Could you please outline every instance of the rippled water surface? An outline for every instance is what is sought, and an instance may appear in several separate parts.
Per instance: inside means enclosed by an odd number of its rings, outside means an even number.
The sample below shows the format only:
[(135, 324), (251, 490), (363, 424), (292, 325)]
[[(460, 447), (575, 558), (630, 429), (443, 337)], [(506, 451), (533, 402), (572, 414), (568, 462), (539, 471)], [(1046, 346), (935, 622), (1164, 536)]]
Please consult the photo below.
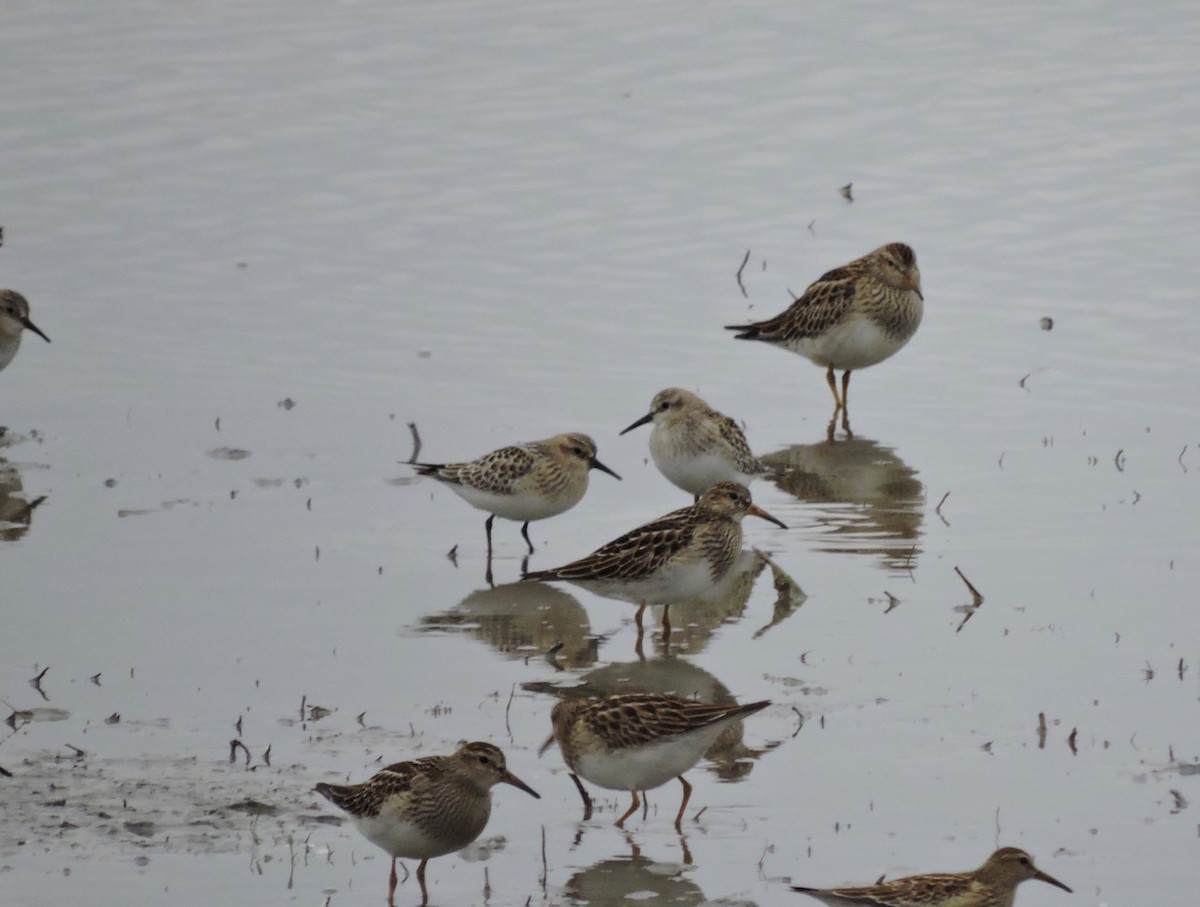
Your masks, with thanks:
[[(1195, 80), (1200, 18), (1188, 3), (1016, 3), (968, 12), (959, 5), (324, 3), (177, 4), (150, 1), (5, 6), (1, 11), (0, 284), (24, 292), (50, 345), (31, 335), (0, 379), (0, 697), (12, 714), (0, 748), (0, 882), (12, 903), (381, 903), (388, 862), (310, 788), (475, 738), (495, 741), (542, 801), (502, 787), (488, 831), (473, 850), (429, 864), (434, 904), (800, 904), (787, 883), (830, 885), (978, 865), (999, 843), (1023, 847), (1076, 894), (1029, 882), (1020, 905), (1186, 903), (1194, 897), (1200, 770), (1197, 637), (1200, 326), (1194, 301), (1200, 126)], [(467, 459), (510, 442), (584, 430), (623, 482), (598, 473), (578, 508), (533, 527), (533, 568), (554, 566), (687, 501), (648, 463), (647, 429), (617, 436), (665, 385), (687, 386), (744, 423), (753, 448), (786, 471), (752, 491), (789, 531), (750, 519), (739, 569), (676, 621), (669, 647), (654, 631), (637, 647), (632, 607), (573, 588), (518, 585), (524, 546), (515, 523), (497, 522), (493, 589), (485, 581), (483, 515), (406, 467), (416, 423), (425, 460)], [(556, 750), (538, 757), (555, 697), (631, 688), (675, 690), (720, 701), (774, 700), (689, 775), (697, 787), (680, 836), (671, 826), (680, 786), (651, 791), (649, 816), (611, 827), (626, 799), (602, 793), (588, 822)], [(893, 239), (917, 249), (928, 308), (919, 334), (892, 361), (854, 375), (851, 436), (826, 434), (831, 400), (820, 370), (778, 350), (733, 342), (721, 325), (774, 314), (822, 272)], [(411, 879), (397, 903), (419, 902)]]

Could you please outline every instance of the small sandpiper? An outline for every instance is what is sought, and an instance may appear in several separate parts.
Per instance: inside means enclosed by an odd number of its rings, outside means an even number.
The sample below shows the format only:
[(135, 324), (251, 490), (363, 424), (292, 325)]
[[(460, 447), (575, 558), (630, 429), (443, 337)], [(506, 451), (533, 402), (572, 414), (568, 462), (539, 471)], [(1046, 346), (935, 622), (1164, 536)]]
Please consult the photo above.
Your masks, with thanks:
[(0, 370), (6, 368), (16, 356), (21, 342), (23, 331), (28, 330), (38, 335), (48, 343), (51, 339), (30, 320), (28, 302), (21, 294), (9, 289), (0, 289)]
[(681, 831), (681, 823), (693, 786), (683, 777), (731, 724), (770, 705), (769, 700), (742, 705), (715, 705), (658, 693), (636, 693), (610, 696), (599, 700), (563, 700), (552, 709), (553, 736), (585, 805), (585, 819), (591, 816), (591, 799), (580, 781), (580, 777), (609, 790), (630, 791), (633, 797), (630, 807), (615, 823), (619, 828), (641, 805), (638, 794), (658, 787), (677, 777), (685, 791), (673, 825)]
[(496, 516), (523, 523), (521, 530), (530, 554), (535, 551), (528, 533), (529, 522), (556, 516), (574, 507), (587, 492), (589, 471), (594, 468), (620, 479), (619, 475), (596, 459), (597, 447), (591, 437), (581, 433), (565, 433), (543, 440), (507, 446), (486, 454), (471, 462), (446, 464), (409, 464), (417, 467), (419, 475), (432, 477), (443, 483), (471, 505), (490, 514), (485, 523), (489, 563), (492, 555), (492, 524)]
[[(725, 327), (738, 332), (737, 339), (758, 340), (784, 348), (828, 369), (826, 378), (835, 399), (834, 419), (840, 409), (845, 427), (850, 371), (874, 365), (893, 355), (911, 339), (922, 321), (923, 307), (920, 274), (912, 247), (897, 241), (881, 247), (864, 256), (820, 276), (786, 311), (767, 321)], [(840, 397), (834, 375), (835, 369), (843, 371)]]
[(1033, 879), (1048, 883), (1070, 893), (1071, 889), (1061, 882), (1036, 868), (1030, 855), (1018, 848), (1004, 847), (994, 852), (982, 866), (970, 872), (917, 875), (864, 887), (827, 889), (818, 889), (793, 886), (793, 890), (802, 892), (835, 907), (846, 907), (853, 904), (877, 905), (881, 907), (1013, 907), (1016, 887), (1023, 881)]
[(786, 529), (786, 525), (753, 503), (748, 488), (734, 482), (720, 482), (708, 488), (694, 504), (671, 513), (631, 531), (606, 544), (588, 556), (558, 568), (526, 573), (524, 579), (541, 581), (566, 580), (598, 594), (640, 605), (636, 617), (640, 641), (643, 615), (647, 605), (664, 605), (663, 630), (670, 636), (669, 605), (698, 596), (722, 578), (738, 558), (742, 545), (742, 519), (750, 513)]
[(654, 396), (648, 413), (623, 430), (622, 435), (646, 423), (653, 423), (649, 442), (652, 458), (659, 471), (673, 484), (697, 497), (718, 481), (732, 481), (747, 485), (754, 478), (767, 472), (767, 467), (753, 455), (742, 430), (734, 420), (712, 408), (696, 394), (681, 388), (666, 388)]
[(314, 790), (351, 816), (360, 833), (392, 856), (387, 904), (393, 905), (397, 882), (396, 862), (398, 858), (420, 859), (416, 875), (421, 889), (423, 905), (429, 902), (424, 873), (429, 859), (460, 850), (476, 839), (484, 830), (491, 812), (491, 788), (500, 782), (510, 784), (540, 799), (540, 795), (507, 770), (505, 758), (501, 750), (487, 742), (470, 742), (450, 756), (430, 756), (388, 766), (363, 783), (348, 785), (318, 783)]

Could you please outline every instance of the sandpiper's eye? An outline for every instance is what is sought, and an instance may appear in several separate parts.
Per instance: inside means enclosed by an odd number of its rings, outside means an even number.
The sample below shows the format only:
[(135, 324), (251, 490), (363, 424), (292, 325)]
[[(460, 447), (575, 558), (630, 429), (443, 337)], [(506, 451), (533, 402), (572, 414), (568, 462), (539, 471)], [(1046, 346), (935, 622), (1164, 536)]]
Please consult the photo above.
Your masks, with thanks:
[(1029, 865), (1030, 861), (1028, 857), (1024, 856), (1019, 857), (1019, 862), (1023, 865)]
[(486, 765), (490, 764), (490, 760), (488, 756), (484, 755), (478, 755), (478, 760), (481, 765)]

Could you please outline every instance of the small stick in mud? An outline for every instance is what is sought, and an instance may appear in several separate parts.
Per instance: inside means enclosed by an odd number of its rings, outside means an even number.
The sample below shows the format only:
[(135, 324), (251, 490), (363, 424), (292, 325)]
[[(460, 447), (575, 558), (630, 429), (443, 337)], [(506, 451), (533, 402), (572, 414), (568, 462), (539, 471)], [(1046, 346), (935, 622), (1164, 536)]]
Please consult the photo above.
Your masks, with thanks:
[(1044, 749), (1046, 740), (1047, 730), (1046, 718), (1045, 717), (1044, 712), (1039, 712), (1038, 717), (1039, 722), (1037, 732), (1039, 743), (1038, 742), (1039, 749)]
[(957, 566), (955, 566), (954, 570), (966, 585), (972, 596), (972, 603), (955, 609), (965, 612), (963, 619), (957, 627), (955, 633), (960, 632), (967, 622), (981, 606), (984, 600), (983, 597)]
[(239, 746), (245, 753), (246, 765), (249, 765), (252, 757), (250, 751), (240, 739), (236, 738), (230, 741), (230, 751), (229, 762), (232, 763), (236, 761), (236, 756)]
[(266, 750), (263, 755), (263, 760), (265, 764), (269, 767), (271, 766), (270, 758), (272, 745), (269, 744)]

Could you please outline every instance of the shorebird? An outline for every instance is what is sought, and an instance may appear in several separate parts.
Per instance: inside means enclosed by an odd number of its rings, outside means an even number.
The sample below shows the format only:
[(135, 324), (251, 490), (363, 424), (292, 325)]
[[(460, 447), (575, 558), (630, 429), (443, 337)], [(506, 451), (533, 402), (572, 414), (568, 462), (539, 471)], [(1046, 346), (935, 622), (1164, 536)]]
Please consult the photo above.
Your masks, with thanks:
[(622, 431), (623, 435), (646, 423), (652, 423), (649, 445), (655, 465), (670, 482), (697, 497), (718, 481), (732, 481), (747, 485), (754, 478), (767, 472), (767, 467), (752, 454), (742, 430), (734, 420), (712, 408), (697, 395), (681, 388), (667, 388), (657, 393), (651, 402), (649, 412)]
[(0, 294), (0, 370), (6, 368), (17, 354), (24, 330), (29, 330), (47, 342), (51, 339), (29, 319), (29, 303), (21, 294), (9, 289), (1, 289)]
[(678, 831), (693, 788), (684, 776), (731, 724), (770, 705), (769, 700), (743, 705), (717, 705), (656, 693), (637, 693), (610, 696), (599, 700), (563, 700), (552, 708), (553, 736), (585, 805), (585, 819), (591, 816), (591, 799), (579, 779), (583, 778), (603, 788), (632, 792), (632, 805), (615, 823), (618, 828), (641, 806), (638, 794), (658, 787), (677, 777), (685, 790), (674, 824)]
[(1036, 879), (1058, 887), (1070, 893), (1073, 889), (1036, 868), (1030, 855), (1015, 847), (1004, 847), (994, 852), (982, 866), (970, 872), (917, 875), (865, 887), (822, 889), (793, 886), (793, 890), (804, 893), (835, 907), (846, 907), (853, 904), (877, 905), (881, 907), (1013, 907), (1016, 886), (1025, 880)]
[[(835, 401), (834, 419), (841, 410), (845, 427), (850, 373), (883, 361), (903, 347), (915, 333), (923, 316), (923, 298), (919, 271), (913, 249), (896, 241), (820, 276), (785, 312), (765, 321), (725, 327), (738, 332), (737, 339), (763, 341), (803, 356), (827, 370), (827, 380)], [(840, 396), (833, 371), (843, 370)]]
[(565, 433), (543, 440), (506, 446), (469, 462), (445, 464), (414, 463), (420, 475), (437, 479), (473, 506), (490, 514), (485, 523), (489, 563), (492, 555), (492, 524), (496, 516), (522, 523), (521, 533), (532, 555), (534, 548), (528, 534), (529, 522), (558, 515), (574, 507), (587, 492), (589, 471), (594, 468), (620, 479), (619, 475), (596, 459), (596, 443), (587, 435), (580, 433)]
[(786, 529), (786, 525), (752, 503), (750, 493), (742, 484), (721, 481), (707, 489), (695, 503), (628, 532), (581, 559), (557, 568), (526, 573), (524, 579), (540, 581), (567, 580), (600, 595), (639, 604), (636, 618), (640, 641), (643, 615), (647, 605), (664, 605), (663, 630), (670, 634), (669, 605), (698, 596), (723, 577), (736, 560), (742, 545), (742, 519), (750, 513)]
[(393, 905), (397, 881), (396, 862), (398, 858), (420, 859), (416, 875), (422, 892), (422, 906), (428, 902), (425, 874), (427, 860), (463, 849), (480, 835), (487, 824), (491, 809), (491, 788), (500, 782), (510, 784), (540, 799), (540, 795), (507, 770), (504, 753), (488, 742), (471, 742), (450, 756), (436, 755), (390, 765), (362, 783), (349, 785), (317, 784), (314, 790), (351, 816), (359, 832), (392, 857), (387, 904)]

